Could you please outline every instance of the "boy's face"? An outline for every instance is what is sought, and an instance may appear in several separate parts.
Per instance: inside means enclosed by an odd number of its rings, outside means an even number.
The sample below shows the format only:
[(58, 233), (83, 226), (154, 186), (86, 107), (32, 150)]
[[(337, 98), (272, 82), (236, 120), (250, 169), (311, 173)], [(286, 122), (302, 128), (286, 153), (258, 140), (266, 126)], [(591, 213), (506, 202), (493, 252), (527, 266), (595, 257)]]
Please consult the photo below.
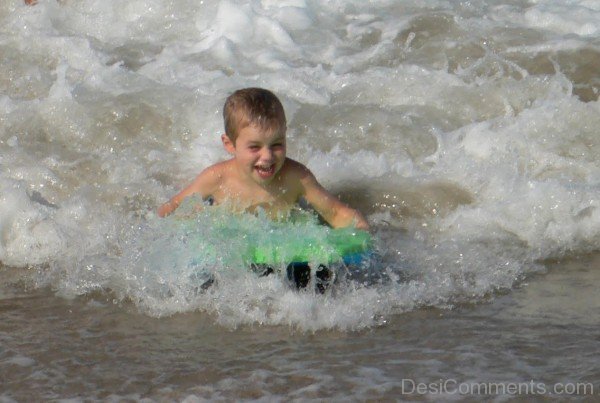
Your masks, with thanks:
[(250, 124), (239, 131), (235, 144), (225, 135), (222, 136), (223, 143), (227, 151), (234, 155), (235, 160), (240, 172), (250, 178), (255, 182), (261, 185), (270, 183), (282, 167), (285, 161), (286, 155), (286, 142), (285, 131), (281, 130), (274, 131), (270, 130), (266, 131), (259, 126)]

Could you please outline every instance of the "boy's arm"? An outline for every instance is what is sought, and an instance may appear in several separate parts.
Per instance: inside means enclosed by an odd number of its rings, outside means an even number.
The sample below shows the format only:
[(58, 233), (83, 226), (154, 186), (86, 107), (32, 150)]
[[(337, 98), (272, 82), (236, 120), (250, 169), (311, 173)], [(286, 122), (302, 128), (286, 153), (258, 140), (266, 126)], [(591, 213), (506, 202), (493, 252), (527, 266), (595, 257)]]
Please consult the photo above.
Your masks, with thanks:
[(194, 181), (180, 192), (174, 196), (167, 202), (163, 204), (158, 208), (157, 212), (160, 217), (164, 217), (172, 213), (183, 201), (183, 200), (192, 195), (198, 193), (203, 198), (209, 196), (217, 183), (219, 176), (214, 166), (206, 169), (197, 176)]
[(305, 166), (301, 177), (301, 181), (303, 188), (303, 195), (307, 202), (311, 204), (320, 215), (334, 228), (342, 227), (346, 227), (354, 224), (357, 228), (367, 230), (369, 229), (369, 224), (361, 213), (342, 202), (320, 185), (313, 174)]

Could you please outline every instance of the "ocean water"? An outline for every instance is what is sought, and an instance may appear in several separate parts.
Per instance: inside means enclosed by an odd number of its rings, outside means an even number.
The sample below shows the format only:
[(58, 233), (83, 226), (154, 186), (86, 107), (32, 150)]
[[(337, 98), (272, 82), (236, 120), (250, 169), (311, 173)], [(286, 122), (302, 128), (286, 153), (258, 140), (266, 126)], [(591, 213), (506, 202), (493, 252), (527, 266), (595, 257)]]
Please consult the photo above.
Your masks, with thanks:
[[(597, 0), (416, 1), (206, 0), (40, 0), (36, 6), (25, 6), (21, 0), (0, 1), (0, 401), (276, 401), (513, 400), (592, 400), (600, 391), (600, 297), (594, 286), (600, 281), (600, 4)], [(278, 276), (259, 277), (247, 271), (238, 253), (246, 237), (259, 238), (270, 231), (268, 219), (258, 216), (229, 217), (215, 208), (190, 217), (157, 218), (156, 208), (193, 179), (198, 171), (227, 157), (220, 143), (222, 102), (231, 91), (249, 85), (269, 88), (282, 99), (288, 118), (288, 155), (308, 165), (325, 187), (365, 214), (372, 226), (378, 257), (373, 277), (343, 281), (324, 294), (294, 290)], [(218, 277), (215, 286), (198, 291), (206, 273)], [(299, 228), (299, 236), (319, 236), (317, 224)], [(214, 230), (222, 222), (234, 223), (227, 233)]]

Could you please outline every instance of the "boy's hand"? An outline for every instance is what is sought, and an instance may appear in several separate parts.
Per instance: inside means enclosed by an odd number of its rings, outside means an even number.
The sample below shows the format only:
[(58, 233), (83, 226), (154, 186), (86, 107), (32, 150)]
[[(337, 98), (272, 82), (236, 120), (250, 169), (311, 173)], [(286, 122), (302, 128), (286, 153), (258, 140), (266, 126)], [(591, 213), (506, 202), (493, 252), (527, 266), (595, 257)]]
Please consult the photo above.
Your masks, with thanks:
[(158, 208), (157, 212), (158, 214), (161, 218), (166, 216), (173, 212), (177, 207), (172, 201), (168, 201), (170, 202), (165, 203)]

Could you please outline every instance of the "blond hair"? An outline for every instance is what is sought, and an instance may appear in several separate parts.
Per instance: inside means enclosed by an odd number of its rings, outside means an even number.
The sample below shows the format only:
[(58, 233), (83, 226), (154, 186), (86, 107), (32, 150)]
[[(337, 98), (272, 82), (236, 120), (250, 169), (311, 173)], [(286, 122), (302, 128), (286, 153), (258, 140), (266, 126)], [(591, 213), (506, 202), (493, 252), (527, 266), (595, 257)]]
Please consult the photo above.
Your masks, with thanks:
[(286, 119), (283, 107), (279, 99), (271, 91), (260, 88), (244, 88), (234, 92), (226, 99), (223, 110), (225, 133), (234, 144), (241, 130), (245, 127), (252, 125), (256, 125), (265, 130), (272, 131), (286, 130)]

